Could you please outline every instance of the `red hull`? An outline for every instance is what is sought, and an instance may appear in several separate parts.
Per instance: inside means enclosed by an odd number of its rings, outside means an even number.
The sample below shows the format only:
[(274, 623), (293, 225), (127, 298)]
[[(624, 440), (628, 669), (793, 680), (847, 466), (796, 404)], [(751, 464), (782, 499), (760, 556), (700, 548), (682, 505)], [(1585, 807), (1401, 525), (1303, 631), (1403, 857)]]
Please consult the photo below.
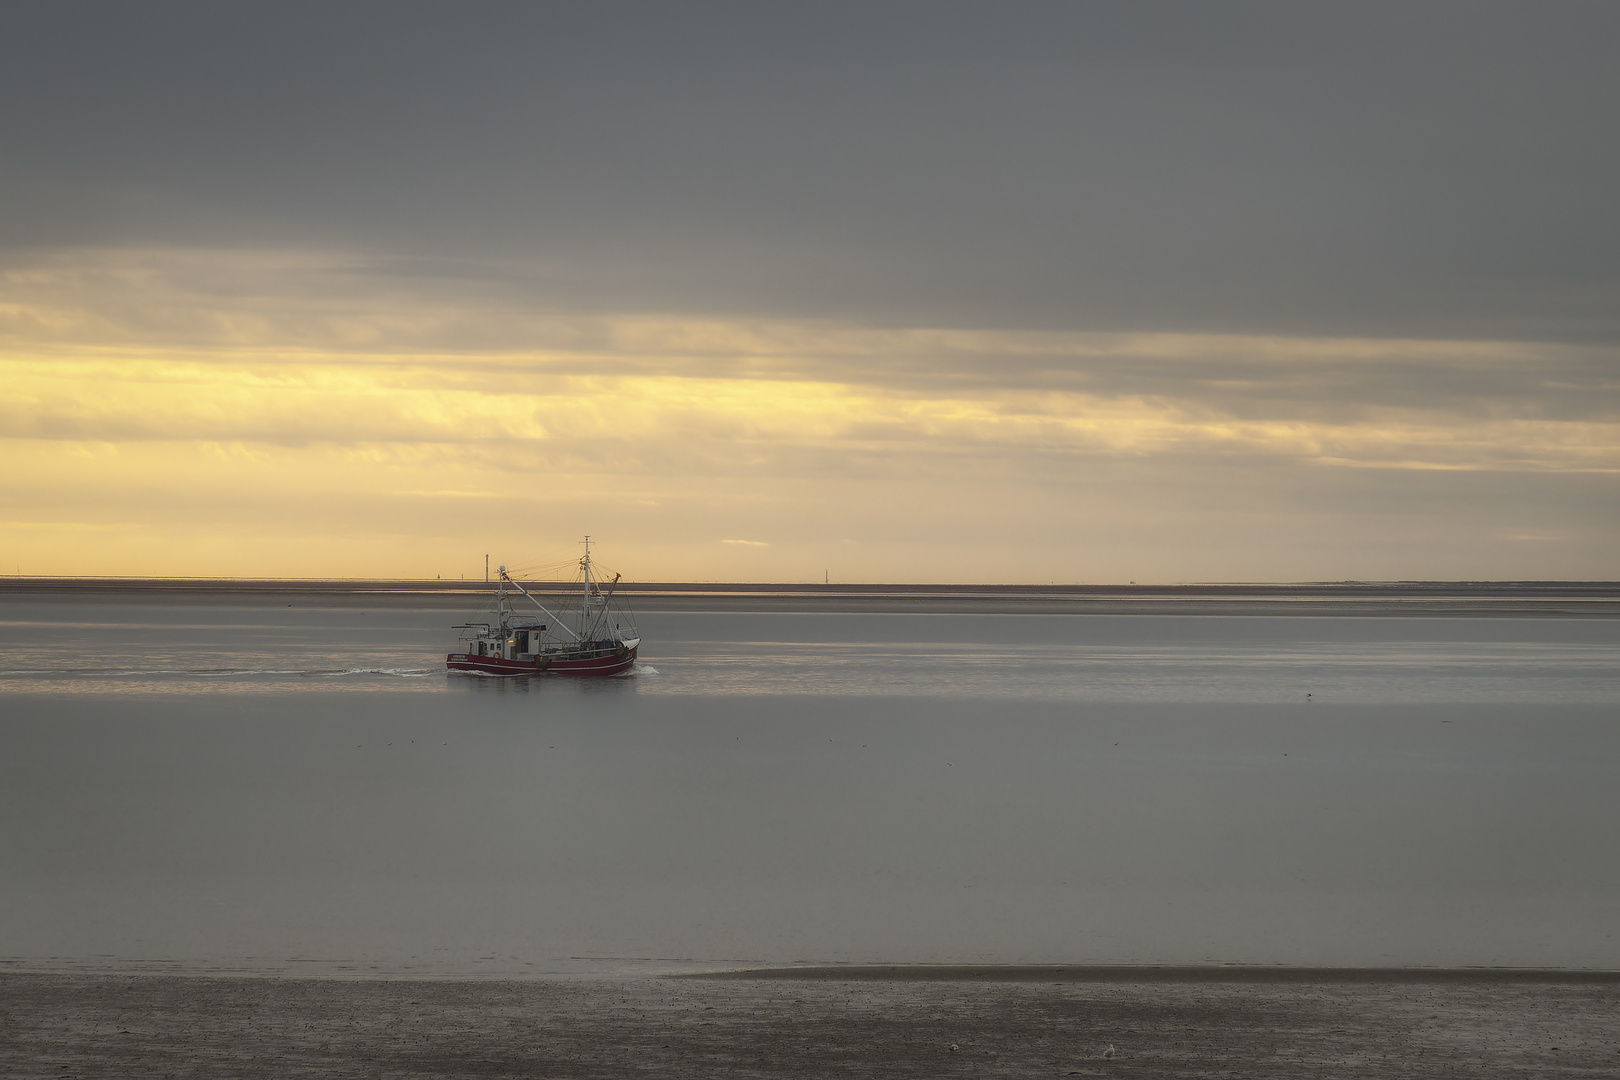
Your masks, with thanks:
[(453, 670), (472, 671), (499, 676), (518, 676), (544, 674), (607, 676), (619, 674), (629, 669), (636, 659), (637, 648), (633, 646), (622, 649), (600, 650), (583, 656), (571, 657), (566, 654), (550, 657), (543, 656), (532, 661), (510, 660), (495, 656), (484, 656), (466, 653), (447, 654), (447, 668)]

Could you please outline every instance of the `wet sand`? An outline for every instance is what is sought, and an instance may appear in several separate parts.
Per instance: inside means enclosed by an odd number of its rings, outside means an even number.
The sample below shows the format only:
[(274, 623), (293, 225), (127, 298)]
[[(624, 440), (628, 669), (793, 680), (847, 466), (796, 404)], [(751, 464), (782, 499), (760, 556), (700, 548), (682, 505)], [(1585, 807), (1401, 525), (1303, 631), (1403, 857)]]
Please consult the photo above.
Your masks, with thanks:
[(517, 981), (0, 974), (0, 1075), (11, 1077), (625, 1077), (955, 1077), (1105, 1076), (1178, 1077), (1580, 1077), (1620, 1074), (1620, 976), (1471, 972), (1222, 972), (1169, 969), (1088, 973), (1083, 969), (944, 969), (733, 972), (719, 977), (554, 978)]

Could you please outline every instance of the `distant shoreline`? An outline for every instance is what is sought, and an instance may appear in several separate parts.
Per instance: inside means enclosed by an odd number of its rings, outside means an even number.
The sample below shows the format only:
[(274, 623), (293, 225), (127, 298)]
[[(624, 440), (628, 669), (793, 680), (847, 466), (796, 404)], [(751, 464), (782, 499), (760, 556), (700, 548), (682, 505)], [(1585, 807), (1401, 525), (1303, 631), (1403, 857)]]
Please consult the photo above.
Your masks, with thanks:
[(678, 979), (721, 980), (936, 982), (1054, 982), (1142, 984), (1155, 983), (1219, 984), (1228, 983), (1289, 983), (1319, 985), (1346, 983), (1587, 983), (1620, 984), (1620, 971), (1598, 969), (1465, 967), (1461, 968), (1391, 967), (1311, 967), (1268, 965), (851, 965), (810, 965), (679, 973), (665, 976)]
[(679, 962), (673, 970), (654, 966), (638, 971), (547, 969), (487, 971), (394, 971), (341, 965), (328, 971), (284, 968), (247, 969), (203, 964), (174, 963), (151, 967), (116, 965), (8, 966), (15, 960), (0, 963), (0, 981), (31, 979), (80, 980), (196, 979), (354, 982), (515, 983), (556, 980), (782, 982), (1174, 984), (1191, 985), (1291, 984), (1321, 986), (1348, 984), (1424, 985), (1511, 984), (1620, 985), (1620, 970), (1593, 968), (1471, 967), (1338, 967), (1250, 964), (822, 964), (706, 967), (695, 961)]
[[(988, 598), (1005, 599), (1424, 599), (1431, 598), (1620, 600), (1620, 581), (1446, 581), (1372, 582), (1349, 581), (1285, 583), (1195, 583), (1164, 585), (1058, 584), (866, 584), (674, 582), (624, 582), (615, 591), (628, 595), (699, 596)], [(373, 579), (54, 577), (0, 576), (0, 593), (102, 590), (331, 593), (482, 594), (493, 588), (493, 582), (431, 579)], [(572, 587), (569, 582), (524, 581), (528, 587), (551, 592)]]
[[(1620, 618), (1620, 582), (1315, 582), (1283, 584), (1083, 585), (939, 584), (860, 584), (856, 585), (683, 582), (622, 583), (616, 592), (636, 611), (721, 611), (956, 614), (1033, 614), (1483, 618)], [(104, 602), (276, 603), (391, 606), (417, 605), (458, 609), (481, 606), (491, 587), (482, 581), (436, 580), (0, 577), (0, 600), (89, 598)], [(568, 582), (534, 582), (528, 587), (546, 592), (572, 589)]]

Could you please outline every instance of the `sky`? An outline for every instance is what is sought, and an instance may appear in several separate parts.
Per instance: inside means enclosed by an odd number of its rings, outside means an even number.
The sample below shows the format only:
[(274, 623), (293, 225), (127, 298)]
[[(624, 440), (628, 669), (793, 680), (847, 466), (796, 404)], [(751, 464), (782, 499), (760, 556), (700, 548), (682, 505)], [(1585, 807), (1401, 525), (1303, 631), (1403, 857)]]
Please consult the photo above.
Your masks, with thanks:
[(1611, 62), (1620, 8), (1608, 3), (389, 4), (7, 4), (0, 19), (0, 573), (111, 575), (482, 577), (483, 557), (524, 566), (593, 536), (605, 561), (633, 581), (1066, 582), (1620, 578), (1620, 66)]

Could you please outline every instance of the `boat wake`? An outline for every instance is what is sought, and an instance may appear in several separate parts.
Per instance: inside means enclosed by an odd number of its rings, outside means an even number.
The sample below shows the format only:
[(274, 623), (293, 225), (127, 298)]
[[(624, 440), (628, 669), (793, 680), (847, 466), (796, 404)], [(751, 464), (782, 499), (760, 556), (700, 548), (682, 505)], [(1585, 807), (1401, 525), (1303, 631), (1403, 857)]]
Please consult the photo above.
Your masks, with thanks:
[(426, 678), (441, 673), (434, 669), (361, 668), (342, 670), (333, 674), (346, 676), (359, 675), (373, 675), (406, 678)]
[(326, 678), (352, 676), (378, 676), (404, 678), (425, 678), (438, 673), (435, 669), (370, 667), (318, 669), (211, 668), (205, 669), (161, 668), (81, 668), (37, 668), (0, 670), (0, 678), (44, 678), (48, 679), (105, 678), (109, 679), (166, 677), (173, 678), (222, 678), (281, 677)]

